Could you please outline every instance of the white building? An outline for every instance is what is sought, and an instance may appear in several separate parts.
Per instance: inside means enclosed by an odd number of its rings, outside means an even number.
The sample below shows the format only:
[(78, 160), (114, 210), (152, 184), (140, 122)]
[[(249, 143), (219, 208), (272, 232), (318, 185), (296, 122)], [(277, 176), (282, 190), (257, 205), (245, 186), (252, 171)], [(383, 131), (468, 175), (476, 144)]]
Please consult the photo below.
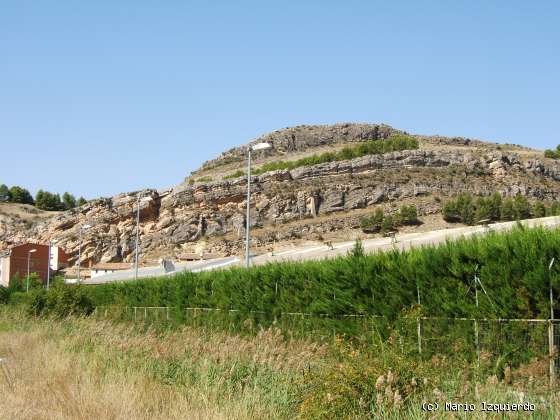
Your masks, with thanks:
[(98, 263), (100, 264), (93, 265), (90, 269), (90, 276), (92, 279), (99, 276), (111, 273), (118, 271), (128, 270), (132, 269), (132, 264), (128, 263)]

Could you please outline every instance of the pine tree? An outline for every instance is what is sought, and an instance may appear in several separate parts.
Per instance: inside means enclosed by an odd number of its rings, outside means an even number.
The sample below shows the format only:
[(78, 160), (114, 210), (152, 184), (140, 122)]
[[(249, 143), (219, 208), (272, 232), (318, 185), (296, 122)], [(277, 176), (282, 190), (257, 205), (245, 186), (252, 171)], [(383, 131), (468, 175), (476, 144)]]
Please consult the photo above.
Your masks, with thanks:
[(87, 200), (83, 197), (80, 196), (77, 201), (77, 206), (82, 206), (86, 204), (87, 202)]
[(0, 187), (0, 202), (7, 202), (11, 201), (11, 195), (9, 189), (5, 184), (1, 184)]
[(490, 201), (490, 219), (495, 221), (500, 220), (501, 216), (502, 198), (501, 194), (497, 192), (496, 192), (491, 196)]
[(443, 207), (442, 212), (444, 220), (448, 222), (457, 222), (461, 220), (457, 207), (456, 201), (451, 200), (451, 201), (446, 202)]
[(35, 204), (37, 208), (48, 211), (54, 211), (61, 210), (63, 207), (59, 194), (54, 194), (47, 191), (39, 190), (36, 195)]
[(525, 197), (519, 194), (514, 198), (514, 216), (516, 220), (520, 220), (530, 218), (531, 212), (531, 208), (529, 203)]
[(476, 223), (478, 223), (484, 220), (490, 220), (492, 217), (492, 203), (491, 199), (487, 199), (483, 197), (479, 197), (476, 202), (476, 209), (474, 218)]
[(504, 220), (510, 221), (515, 219), (515, 215), (514, 206), (513, 200), (510, 198), (508, 198), (503, 201), (501, 209), (501, 219)]
[(546, 213), (546, 209), (542, 201), (537, 201), (533, 206), (533, 207), (532, 211), (533, 217), (537, 218), (544, 217)]
[(28, 190), (18, 186), (12, 186), (9, 192), (11, 197), (10, 201), (15, 203), (28, 204), (33, 205), (34, 203), (33, 197), (31, 195)]
[(62, 201), (64, 209), (66, 210), (71, 209), (76, 207), (76, 201), (75, 197), (71, 194), (67, 192), (65, 192), (62, 197)]

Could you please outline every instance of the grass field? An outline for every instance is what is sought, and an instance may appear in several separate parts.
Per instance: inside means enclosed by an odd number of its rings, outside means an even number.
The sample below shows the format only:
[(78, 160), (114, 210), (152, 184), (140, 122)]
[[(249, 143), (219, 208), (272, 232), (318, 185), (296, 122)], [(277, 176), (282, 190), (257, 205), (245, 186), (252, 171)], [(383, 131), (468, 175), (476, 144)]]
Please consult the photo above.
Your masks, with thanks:
[[(517, 413), (513, 418), (556, 418), (560, 412), (560, 398), (557, 391), (547, 388), (546, 362), (536, 360), (505, 372), (502, 377), (490, 376), (475, 380), (466, 360), (445, 356), (421, 360), (399, 353), (398, 336), (366, 347), (337, 338), (330, 343), (320, 344), (305, 340), (286, 338), (274, 329), (262, 330), (251, 336), (231, 335), (188, 327), (156, 328), (144, 324), (114, 323), (87, 318), (33, 318), (11, 308), (0, 309), (0, 357), (7, 359), (0, 373), (0, 419), (187, 419), (343, 418), (449, 418), (450, 413), (440, 411), (430, 414), (422, 410), (422, 402), (471, 402), (480, 407), (483, 402), (535, 403), (535, 413)], [(456, 418), (504, 418), (489, 412), (461, 413)]]

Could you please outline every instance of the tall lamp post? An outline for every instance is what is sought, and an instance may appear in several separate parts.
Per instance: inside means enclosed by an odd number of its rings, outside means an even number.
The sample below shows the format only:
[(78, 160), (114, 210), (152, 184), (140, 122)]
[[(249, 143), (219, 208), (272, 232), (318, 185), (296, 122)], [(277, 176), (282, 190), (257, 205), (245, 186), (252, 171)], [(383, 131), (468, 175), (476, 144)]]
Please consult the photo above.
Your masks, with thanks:
[(26, 293), (30, 292), (29, 291), (29, 286), (30, 268), (30, 262), (31, 254), (36, 252), (38, 250), (34, 249), (32, 249), (28, 251), (27, 266), (27, 272), (26, 289)]
[(258, 143), (248, 148), (248, 158), (247, 181), (247, 193), (246, 226), (246, 250), (245, 261), (247, 269), (250, 265), (250, 202), (251, 194), (250, 190), (251, 186), (251, 151), (263, 150), (268, 149), (272, 147), (269, 143), (263, 143)]
[(85, 225), (80, 226), (79, 233), (79, 242), (78, 261), (77, 282), (79, 284), (81, 280), (80, 272), (81, 270), (81, 257), (82, 237), (83, 231), (87, 230), (87, 229), (91, 228), (91, 225), (87, 224), (83, 224)]
[(548, 268), (549, 286), (549, 290), (550, 310), (550, 319), (553, 320), (554, 318), (553, 296), (552, 281), (551, 275), (551, 271), (555, 261), (555, 258), (553, 257), (550, 262)]
[(47, 268), (47, 282), (46, 287), (48, 291), (50, 284), (50, 280), (51, 260), (51, 252), (53, 244), (54, 244), (58, 241), (56, 240), (53, 240), (49, 241), (48, 255)]
[(556, 351), (554, 343), (554, 315), (552, 279), (551, 272), (556, 258), (552, 258), (549, 264), (548, 269), (549, 290), (550, 308), (550, 319), (548, 323), (549, 356), (549, 375), (550, 385), (552, 388), (555, 384), (556, 378), (555, 355)]
[(141, 202), (146, 202), (151, 201), (151, 197), (145, 197), (141, 198), (142, 194), (143, 193), (139, 193), (137, 199), (137, 203), (136, 226), (136, 233), (135, 256), (135, 274), (134, 279), (137, 280), (138, 276), (139, 254), (139, 233), (140, 211), (140, 206)]

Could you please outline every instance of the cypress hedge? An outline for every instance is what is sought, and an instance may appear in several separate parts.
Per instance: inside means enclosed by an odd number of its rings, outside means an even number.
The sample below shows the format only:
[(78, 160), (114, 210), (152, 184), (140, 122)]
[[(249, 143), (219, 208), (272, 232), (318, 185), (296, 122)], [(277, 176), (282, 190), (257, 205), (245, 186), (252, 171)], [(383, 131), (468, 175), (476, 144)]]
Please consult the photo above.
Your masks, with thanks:
[[(273, 316), (282, 312), (300, 312), (333, 316), (349, 314), (381, 315), (393, 319), (416, 305), (419, 290), (422, 313), (429, 316), (509, 318), (549, 318), (549, 279), (554, 287), (554, 297), (560, 292), (557, 282), (558, 270), (555, 265), (549, 274), (548, 265), (552, 257), (560, 258), (560, 230), (527, 229), (520, 226), (505, 234), (493, 233), (438, 245), (414, 249), (406, 252), (396, 251), (366, 255), (360, 253), (323, 261), (274, 263), (249, 269), (240, 268), (200, 273), (185, 272), (175, 276), (116, 283), (88, 287), (86, 293), (94, 305), (151, 306), (173, 306), (179, 315), (186, 307), (205, 307), (238, 310), (242, 312), (261, 311)], [(476, 273), (485, 289), (477, 285), (480, 307), (476, 308), (474, 278)]]

